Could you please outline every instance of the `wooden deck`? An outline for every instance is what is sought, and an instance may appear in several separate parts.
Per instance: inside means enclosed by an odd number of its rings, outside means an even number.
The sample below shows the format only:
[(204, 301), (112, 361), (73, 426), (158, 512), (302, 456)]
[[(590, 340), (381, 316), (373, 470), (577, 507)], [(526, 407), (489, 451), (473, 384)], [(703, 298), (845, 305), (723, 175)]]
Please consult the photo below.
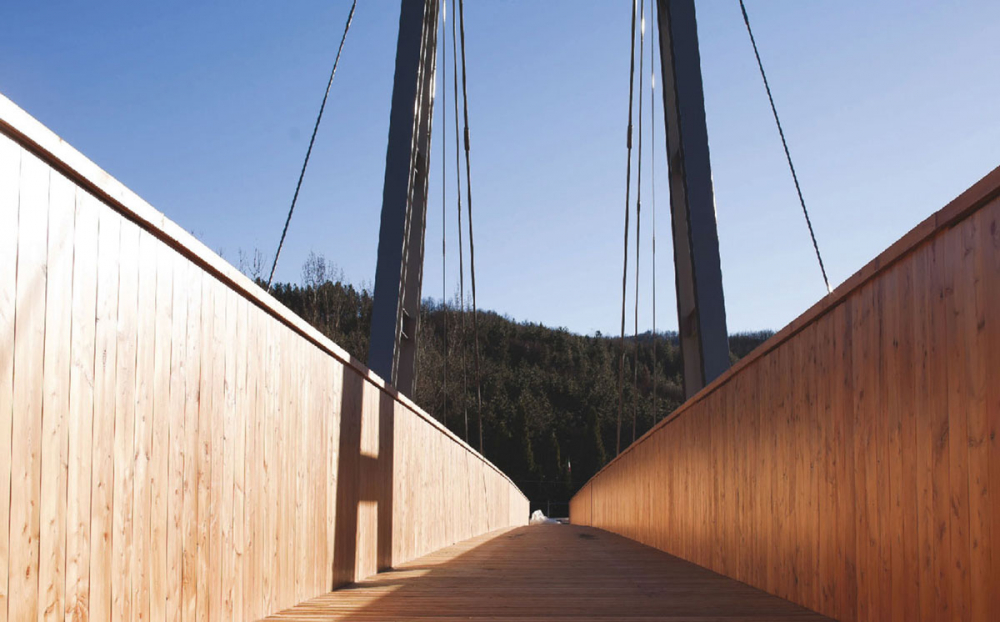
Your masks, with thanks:
[(545, 525), (501, 530), (451, 546), (366, 580), (300, 604), (268, 619), (289, 621), (348, 620), (427, 620), (445, 618), (486, 621), (515, 620), (581, 620), (591, 622), (619, 620), (697, 620), (702, 622), (736, 619), (746, 622), (770, 620), (797, 621), (829, 619), (811, 611), (662, 552), (608, 532), (581, 526)]

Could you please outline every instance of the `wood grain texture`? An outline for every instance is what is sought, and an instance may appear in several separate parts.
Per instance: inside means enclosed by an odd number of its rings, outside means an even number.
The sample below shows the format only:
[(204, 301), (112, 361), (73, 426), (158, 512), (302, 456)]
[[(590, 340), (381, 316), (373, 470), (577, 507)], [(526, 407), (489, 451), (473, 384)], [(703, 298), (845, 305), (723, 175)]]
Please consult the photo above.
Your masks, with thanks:
[(73, 256), (75, 208), (75, 185), (57, 172), (50, 177), (46, 273), (46, 299), (43, 383), (44, 387), (41, 450), (42, 465), (41, 480), (39, 582), (40, 597), (39, 620), (63, 620), (65, 613), (65, 560), (69, 436), (68, 431), (71, 340)]
[(0, 96), (0, 554), (0, 620), (254, 620), (430, 551), (501, 526), (525, 524), (529, 503), (508, 478), (445, 428), (168, 221)]
[(500, 622), (505, 621), (581, 620), (587, 622), (608, 622), (621, 620), (704, 621), (740, 620), (744, 622), (830, 620), (821, 615), (691, 563), (617, 535), (586, 527), (559, 525), (541, 525), (510, 529), (504, 528), (447, 547), (367, 579), (349, 588), (319, 596), (267, 619), (304, 622), (319, 620), (420, 621), (451, 619)]
[(998, 555), (994, 549), (1000, 513), (997, 473), (998, 368), (1000, 265), (997, 259), (1000, 246), (1000, 168), (928, 220), (679, 409), (595, 475), (571, 501), (571, 520), (625, 535), (840, 620), (991, 620), (997, 611)]
[(18, 249), (15, 321), (13, 348), (3, 354), (13, 357), (13, 405), (9, 525), (9, 619), (14, 620), (33, 620), (39, 616), (39, 567), (41, 450), (43, 395), (43, 359), (45, 318), (48, 200), (50, 168), (32, 154), (22, 152), (19, 185)]
[(90, 593), (91, 497), (75, 491), (90, 491), (92, 482), (95, 384), (98, 230), (99, 208), (95, 199), (78, 188), (76, 198), (74, 254), (81, 257), (81, 261), (74, 261), (73, 276), (72, 330), (69, 411), (69, 437), (66, 533), (66, 592), (65, 597), (66, 619), (73, 622), (87, 620)]
[[(17, 250), (21, 149), (14, 141), (0, 140), (0, 220), (6, 225), (0, 228), (0, 351), (9, 353), (13, 350), (15, 326)], [(0, 360), (0, 560), (9, 560), (9, 534), (12, 436), (11, 431), (13, 416), (13, 361), (7, 356)], [(3, 562), (0, 566), (0, 622), (8, 621), (8, 577), (9, 563)]]

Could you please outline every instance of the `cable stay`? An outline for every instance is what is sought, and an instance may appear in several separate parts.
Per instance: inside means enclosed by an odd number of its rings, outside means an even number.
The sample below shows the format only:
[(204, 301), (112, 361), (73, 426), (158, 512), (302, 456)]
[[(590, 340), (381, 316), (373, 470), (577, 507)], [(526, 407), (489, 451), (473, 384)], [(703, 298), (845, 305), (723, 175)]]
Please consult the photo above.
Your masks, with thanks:
[(637, 179), (636, 208), (636, 249), (634, 319), (634, 386), (632, 432), (632, 443), (636, 440), (637, 415), (639, 396), (638, 387), (639, 351), (638, 328), (639, 290), (641, 226), (641, 197), (643, 138), (643, 114), (644, 62), (645, 0), (641, 0), (640, 19), (640, 72), (639, 89)]
[(326, 88), (300, 173), (293, 197), (275, 255), (267, 284), (267, 290), (270, 291), (277, 264), (287, 233), (301, 187), (310, 156), (331, 88), (333, 80), (337, 70), (348, 32), (352, 24), (357, 2), (354, 0), (347, 18), (344, 30)]
[[(447, 259), (446, 242), (447, 220), (446, 216), (447, 206), (447, 181), (446, 176), (447, 162), (446, 155), (447, 141), (446, 137), (447, 127), (447, 107), (446, 102), (442, 106), (442, 171), (442, 185), (442, 290), (443, 346), (444, 353), (443, 360), (442, 411), (442, 421), (447, 428), (448, 372), (448, 315), (447, 292)], [(447, 73), (447, 40), (442, 36), (442, 95), (446, 97)], [(447, 0), (442, 0), (442, 18), (441, 31), (443, 36), (447, 29)]]
[[(651, 31), (650, 62), (650, 91), (651, 143), (650, 150), (651, 156), (650, 170), (651, 188), (652, 254), (652, 330), (653, 334), (652, 371), (652, 419), (654, 425), (658, 420), (657, 395), (657, 343), (656, 320), (656, 209), (655, 192), (656, 170), (655, 164), (656, 142), (655, 122), (656, 114), (655, 84), (656, 68), (655, 64), (656, 30), (654, 27)], [(650, 0), (651, 16), (651, 22), (656, 25), (655, 8), (656, 4), (655, 0)]]
[(832, 293), (832, 289), (828, 278), (811, 222), (797, 177), (787, 143), (780, 121), (762, 62), (752, 30), (744, 1), (740, 0), (740, 6), (745, 24), (749, 35), (760, 72), (781, 140), (789, 167), (802, 209), (824, 282), (828, 293)]
[(464, 140), (466, 172), (467, 207), (470, 256), (470, 271), (472, 292), (475, 362), (479, 440), (479, 452), (483, 454), (483, 428), (480, 351), (479, 343), (474, 248), (472, 213), (471, 167), (467, 80), (464, 16), (464, 0), (458, 0), (460, 40), (461, 44), (462, 84), (464, 130)]
[(456, 186), (459, 263), (459, 295), (460, 329), (459, 341), (461, 345), (463, 376), (462, 406), (464, 418), (464, 441), (469, 442), (468, 399), (468, 368), (466, 350), (467, 335), (465, 315), (464, 270), (463, 230), (462, 219), (462, 189), (460, 160), (458, 92), (458, 69), (457, 60), (458, 56), (456, 20), (453, 15), (451, 30), (453, 58), (453, 93), (454, 115), (455, 174)]
[(623, 411), (624, 389), (624, 372), (626, 351), (625, 336), (626, 312), (626, 300), (628, 265), (628, 250), (631, 174), (632, 131), (635, 60), (636, 1), (633, 0), (631, 23), (631, 42), (630, 65), (628, 120), (627, 131), (627, 160), (626, 183), (624, 241), (622, 292), (621, 332), (621, 352), (619, 364), (619, 400), (616, 441), (616, 455), (620, 453), (621, 447), (621, 427)]

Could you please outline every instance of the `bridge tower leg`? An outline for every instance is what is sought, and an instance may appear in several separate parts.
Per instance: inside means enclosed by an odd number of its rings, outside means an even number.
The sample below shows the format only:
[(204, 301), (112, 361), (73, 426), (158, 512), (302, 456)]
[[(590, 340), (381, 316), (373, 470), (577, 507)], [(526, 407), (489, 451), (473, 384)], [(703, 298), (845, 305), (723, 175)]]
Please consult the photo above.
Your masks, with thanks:
[(413, 395), (414, 365), (421, 293), (428, 180), (433, 112), (439, 1), (435, 0), (402, 0), (391, 109), (368, 362), (369, 367), (405, 395)]
[(680, 342), (683, 357), (685, 398), (689, 398), (729, 368), (729, 352), (715, 207), (709, 151), (695, 12), (693, 0), (658, 0), (658, 21), (668, 164)]

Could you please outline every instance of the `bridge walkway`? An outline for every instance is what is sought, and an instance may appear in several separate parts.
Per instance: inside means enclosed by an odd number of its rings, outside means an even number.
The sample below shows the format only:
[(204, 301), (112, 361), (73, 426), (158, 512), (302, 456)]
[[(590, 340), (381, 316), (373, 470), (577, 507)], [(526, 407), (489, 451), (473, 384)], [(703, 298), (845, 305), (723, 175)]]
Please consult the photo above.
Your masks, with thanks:
[(587, 527), (565, 525), (540, 525), (500, 530), (450, 546), (358, 583), (329, 593), (272, 616), (269, 620), (316, 622), (320, 620), (415, 621), (450, 618), (483, 622), (543, 620), (578, 620), (586, 622), (641, 621), (785, 621), (830, 620), (817, 613), (675, 557), (611, 533)]

